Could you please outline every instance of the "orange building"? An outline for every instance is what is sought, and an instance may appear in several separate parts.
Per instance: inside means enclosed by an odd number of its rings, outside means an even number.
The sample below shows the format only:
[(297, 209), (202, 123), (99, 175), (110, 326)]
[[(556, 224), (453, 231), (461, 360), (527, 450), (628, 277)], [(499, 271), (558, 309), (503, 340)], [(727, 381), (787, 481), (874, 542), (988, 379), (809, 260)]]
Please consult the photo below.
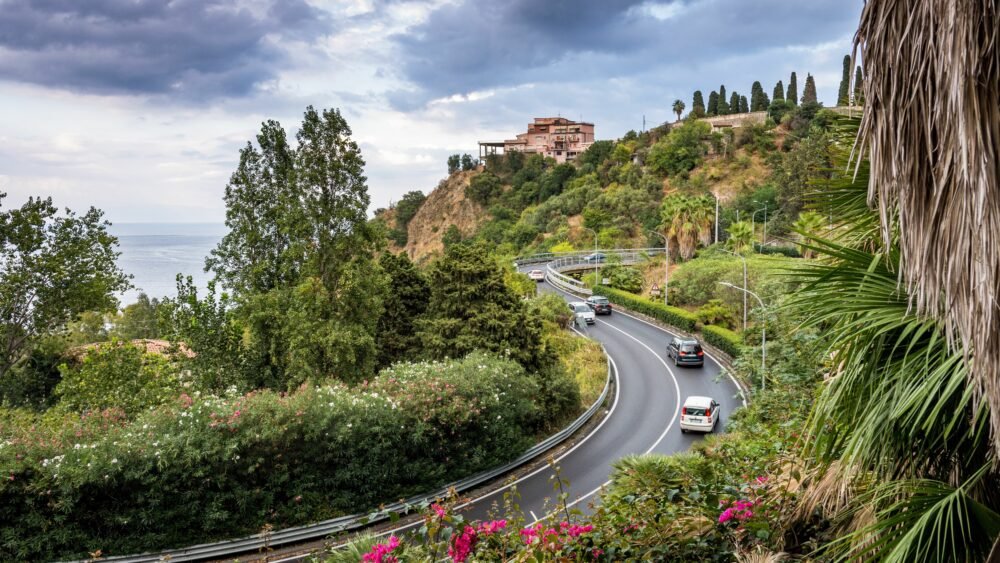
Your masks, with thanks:
[(549, 117), (547, 118), (536, 118), (528, 126), (527, 132), (519, 134), (515, 138), (502, 141), (479, 141), (481, 159), (491, 154), (497, 154), (497, 150), (502, 148), (503, 152), (518, 151), (528, 153), (539, 153), (560, 163), (573, 160), (594, 142), (594, 123), (576, 122), (560, 117)]

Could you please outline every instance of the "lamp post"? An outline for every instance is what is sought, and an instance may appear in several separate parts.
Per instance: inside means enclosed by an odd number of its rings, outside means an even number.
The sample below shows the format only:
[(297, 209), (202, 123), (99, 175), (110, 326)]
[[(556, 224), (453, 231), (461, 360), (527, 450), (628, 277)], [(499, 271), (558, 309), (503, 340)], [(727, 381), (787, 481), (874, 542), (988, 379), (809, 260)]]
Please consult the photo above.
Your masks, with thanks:
[[(766, 389), (766, 317), (762, 325), (762, 341), (761, 345), (762, 361), (761, 368), (762, 390)], [(766, 308), (760, 297), (755, 293), (747, 289), (739, 287), (727, 282), (719, 282), (720, 284), (740, 291), (753, 296), (759, 303), (762, 310), (766, 312)]]
[(664, 240), (664, 254), (665, 258), (664, 277), (664, 287), (663, 291), (664, 295), (664, 306), (668, 305), (668, 294), (669, 272), (669, 255), (668, 240), (666, 236), (656, 231), (649, 230), (649, 232), (658, 236)]
[[(767, 205), (765, 202), (763, 207), (754, 211), (752, 218), (752, 228), (755, 237), (755, 218), (757, 213), (763, 210), (764, 212), (764, 230), (762, 246), (766, 243), (766, 233), (767, 211)], [(761, 202), (754, 201), (754, 203), (759, 203)]]
[[(745, 257), (735, 252), (724, 249), (720, 249), (725, 252), (729, 253), (741, 259), (743, 263), (743, 288), (747, 288), (747, 263)], [(743, 330), (745, 331), (747, 327), (747, 315), (748, 311), (747, 304), (747, 294), (743, 293)]]
[(597, 255), (598, 253), (598, 235), (596, 231), (589, 228), (583, 227), (583, 229), (590, 232), (594, 234), (594, 252), (593, 256), (595, 265), (595, 285), (601, 285), (601, 280), (599, 274), (599, 264), (600, 262)]

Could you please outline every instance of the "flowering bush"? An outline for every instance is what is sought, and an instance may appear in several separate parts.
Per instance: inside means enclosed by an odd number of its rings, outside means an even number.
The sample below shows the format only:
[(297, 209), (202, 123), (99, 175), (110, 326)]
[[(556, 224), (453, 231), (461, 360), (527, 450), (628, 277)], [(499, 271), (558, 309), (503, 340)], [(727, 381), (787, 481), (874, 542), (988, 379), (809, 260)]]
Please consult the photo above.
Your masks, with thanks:
[(266, 524), (279, 528), (356, 512), (428, 490), (515, 457), (531, 444), (527, 428), (539, 418), (533, 399), (538, 387), (517, 363), (474, 352), (463, 360), (396, 365), (369, 382), (352, 388), (342, 385), (302, 388), (291, 394), (260, 391), (245, 395), (183, 396), (173, 404), (143, 412), (130, 422), (120, 410), (91, 411), (71, 418), (9, 424), (0, 422), (0, 560), (34, 560), (83, 557), (99, 549), (106, 555), (134, 553), (253, 533)]

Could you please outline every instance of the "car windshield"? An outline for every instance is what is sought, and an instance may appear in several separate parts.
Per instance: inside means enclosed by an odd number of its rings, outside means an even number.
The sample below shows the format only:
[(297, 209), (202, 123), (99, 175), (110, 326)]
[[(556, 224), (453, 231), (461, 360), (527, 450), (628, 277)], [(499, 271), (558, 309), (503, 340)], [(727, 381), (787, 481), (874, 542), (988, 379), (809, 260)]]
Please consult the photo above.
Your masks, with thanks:
[(577, 312), (588, 312), (590, 311), (589, 307), (583, 304), (576, 304), (578, 305), (574, 305), (574, 310)]
[(685, 409), (687, 416), (705, 416), (705, 408), (700, 407), (696, 407), (687, 406)]

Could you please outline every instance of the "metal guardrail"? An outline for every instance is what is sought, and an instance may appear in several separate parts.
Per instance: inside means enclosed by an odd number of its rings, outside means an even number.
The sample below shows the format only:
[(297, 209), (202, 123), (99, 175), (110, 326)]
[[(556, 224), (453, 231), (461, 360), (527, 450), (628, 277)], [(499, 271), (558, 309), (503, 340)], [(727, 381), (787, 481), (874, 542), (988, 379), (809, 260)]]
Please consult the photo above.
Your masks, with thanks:
[(507, 473), (544, 453), (571, 436), (591, 419), (608, 397), (612, 381), (611, 362), (609, 361), (605, 385), (601, 394), (589, 408), (569, 425), (531, 448), (514, 460), (504, 465), (450, 484), (430, 494), (418, 496), (404, 501), (391, 504), (374, 513), (344, 516), (313, 524), (276, 531), (264, 536), (260, 534), (220, 542), (201, 544), (184, 548), (153, 553), (102, 558), (101, 561), (111, 561), (123, 563), (148, 563), (164, 561), (195, 561), (228, 558), (238, 554), (255, 552), (262, 549), (320, 539), (334, 534), (355, 530), (382, 521), (389, 520), (391, 514), (406, 514), (420, 508), (422, 504), (446, 497), (452, 489), (460, 492), (467, 491)]
[(612, 249), (595, 251), (605, 256), (601, 263), (585, 259), (595, 253), (591, 252), (548, 253), (519, 257), (514, 260), (517, 266), (528, 264), (546, 262), (546, 281), (557, 288), (573, 293), (584, 295), (592, 295), (592, 290), (580, 281), (563, 273), (569, 271), (576, 271), (618, 264), (628, 265), (642, 262), (647, 260), (654, 255), (661, 254), (665, 251), (661, 248), (631, 249)]

